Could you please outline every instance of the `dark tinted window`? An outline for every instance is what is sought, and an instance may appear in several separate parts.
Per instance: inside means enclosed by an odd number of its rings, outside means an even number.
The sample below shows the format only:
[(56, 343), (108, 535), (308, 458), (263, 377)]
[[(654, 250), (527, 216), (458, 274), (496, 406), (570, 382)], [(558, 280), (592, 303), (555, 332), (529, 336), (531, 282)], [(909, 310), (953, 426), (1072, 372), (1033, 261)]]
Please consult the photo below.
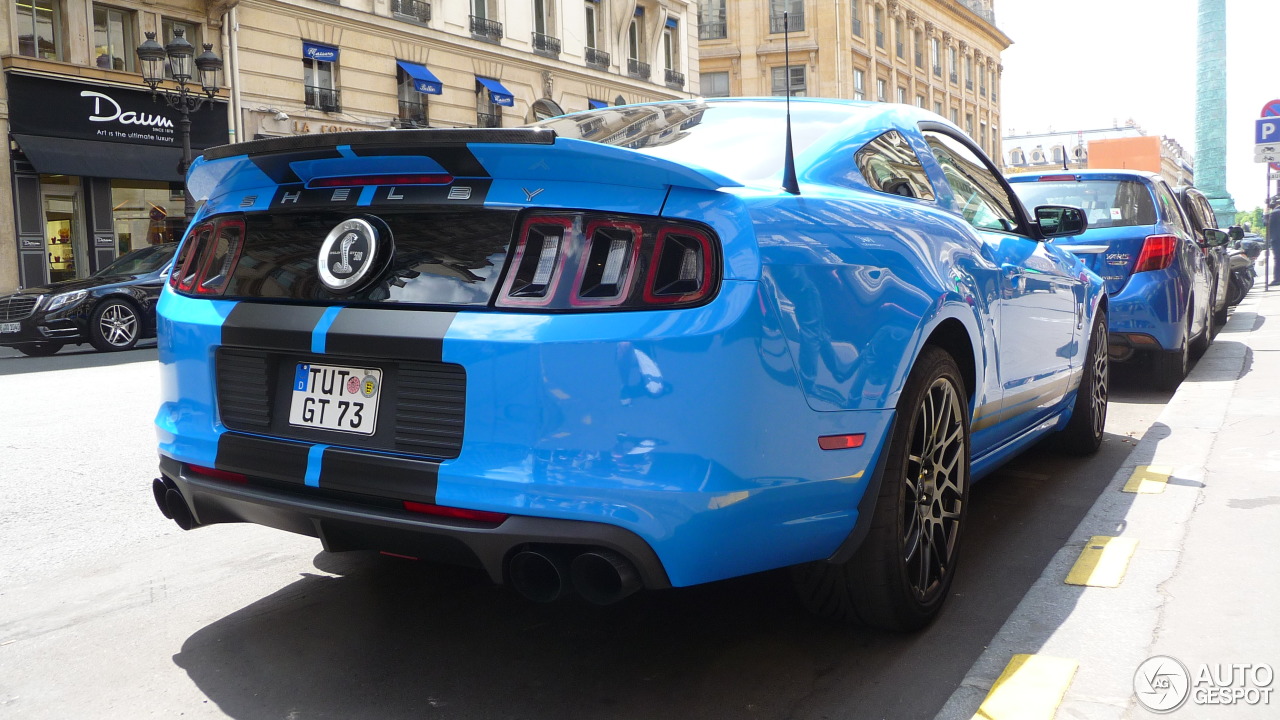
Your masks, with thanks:
[(924, 131), (925, 138), (953, 193), (956, 206), (967, 222), (979, 229), (1002, 231), (1014, 231), (1017, 227), (1017, 218), (1010, 199), (995, 174), (977, 154), (956, 139), (935, 131)]
[(178, 246), (178, 243), (168, 243), (144, 248), (130, 252), (120, 257), (114, 262), (98, 271), (96, 275), (100, 276), (121, 275), (137, 275), (146, 274), (160, 270), (173, 255)]
[(1150, 191), (1144, 183), (1136, 180), (1072, 180), (1061, 180), (1012, 183), (1013, 189), (1027, 208), (1033, 208), (1040, 205), (1062, 205), (1078, 207), (1085, 211), (1090, 228), (1154, 225), (1156, 221), (1156, 210)]
[(881, 192), (926, 200), (934, 200), (934, 193), (920, 160), (902, 135), (896, 131), (890, 131), (877, 137), (857, 152), (855, 159), (859, 170), (870, 187)]

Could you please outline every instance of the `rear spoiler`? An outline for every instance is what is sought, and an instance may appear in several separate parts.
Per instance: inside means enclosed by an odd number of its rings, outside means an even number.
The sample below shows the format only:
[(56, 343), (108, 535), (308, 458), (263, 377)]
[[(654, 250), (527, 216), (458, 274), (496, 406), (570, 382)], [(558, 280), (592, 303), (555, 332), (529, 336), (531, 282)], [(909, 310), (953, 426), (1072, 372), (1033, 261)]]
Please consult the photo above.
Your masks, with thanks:
[(358, 148), (377, 148), (427, 145), (453, 147), (479, 143), (502, 144), (552, 145), (557, 136), (553, 130), (541, 128), (429, 128), (431, 129), (353, 131), (279, 137), (218, 146), (207, 149), (202, 153), (206, 160), (215, 160), (244, 155), (257, 156), (343, 146)]

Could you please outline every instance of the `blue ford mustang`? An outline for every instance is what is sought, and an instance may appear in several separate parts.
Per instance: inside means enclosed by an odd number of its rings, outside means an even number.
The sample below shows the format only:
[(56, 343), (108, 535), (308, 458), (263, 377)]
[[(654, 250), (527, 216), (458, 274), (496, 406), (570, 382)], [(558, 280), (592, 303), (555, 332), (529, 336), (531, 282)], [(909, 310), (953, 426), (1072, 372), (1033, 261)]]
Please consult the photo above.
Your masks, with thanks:
[(792, 100), (790, 120), (795, 155), (786, 152), (787, 114), (781, 98), (656, 103), (588, 111), (513, 129), (435, 129), (263, 140), (208, 150), (188, 178), (202, 204), (159, 303), (162, 406), (157, 417), (162, 476), (152, 484), (160, 509), (183, 527), (247, 521), (319, 537), (327, 550), (361, 549), (475, 565), (534, 600), (551, 600), (569, 592), (607, 603), (641, 588), (686, 586), (790, 565), (805, 603), (818, 612), (890, 628), (919, 628), (937, 614), (954, 574), (971, 482), (1051, 432), (1069, 449), (1089, 453), (1100, 444), (1107, 405), (1106, 299), (1099, 277), (1043, 239), (1085, 230), (1083, 212), (1047, 205), (1028, 215), (989, 160), (954, 125), (911, 107), (830, 100)]

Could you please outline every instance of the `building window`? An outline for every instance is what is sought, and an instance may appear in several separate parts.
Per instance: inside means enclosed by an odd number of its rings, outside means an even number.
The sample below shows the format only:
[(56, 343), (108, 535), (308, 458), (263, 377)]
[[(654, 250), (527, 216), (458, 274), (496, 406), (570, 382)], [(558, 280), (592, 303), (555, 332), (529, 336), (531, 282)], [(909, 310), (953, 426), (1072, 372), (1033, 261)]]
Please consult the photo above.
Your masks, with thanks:
[(916, 106), (924, 110), (926, 101), (924, 95), (916, 95)]
[(1064, 151), (1063, 146), (1059, 145), (1051, 147), (1051, 153), (1052, 163), (1059, 164), (1064, 162)]
[(859, 0), (852, 0), (851, 5), (852, 25), (853, 35), (859, 37), (863, 37), (863, 3)]
[(61, 12), (60, 0), (27, 0), (16, 2), (18, 50), (20, 55), (52, 60), (63, 60)]
[(973, 59), (971, 55), (964, 55), (964, 62), (965, 86), (967, 90), (973, 90)]
[(865, 71), (856, 68), (853, 72), (853, 78), (854, 100), (865, 100)]
[(902, 87), (897, 87), (897, 102), (900, 104), (906, 104), (907, 100), (907, 92), (906, 88)]
[(416, 89), (413, 78), (402, 69), (398, 68), (397, 73), (400, 127), (428, 127), (428, 105), (427, 96)]
[(940, 47), (940, 42), (938, 38), (930, 38), (930, 57), (933, 73), (936, 77), (941, 77), (942, 73)]
[(94, 4), (93, 9), (94, 33), (94, 47), (97, 67), (133, 72), (135, 68), (135, 50), (137, 46), (133, 13), (125, 10), (103, 5)]
[(641, 56), (641, 42), (639, 24), (633, 19), (629, 25), (628, 34), (628, 58), (631, 60), (638, 60)]
[(1025, 164), (1025, 157), (1023, 151), (1020, 149), (1015, 149), (1011, 151), (1010, 158), (1011, 164), (1016, 165), (1020, 165)]
[(804, 0), (769, 0), (770, 16), (770, 33), (780, 33), (784, 31), (784, 12), (786, 15), (786, 23), (788, 31), (801, 31), (805, 30), (804, 7)]
[(902, 21), (901, 18), (894, 18), (895, 54), (900, 59), (905, 59), (905, 39), (903, 33)]
[(700, 77), (701, 85), (701, 92), (704, 97), (726, 97), (730, 95), (729, 84), (729, 73), (725, 71), (723, 72), (713, 72), (701, 73)]
[(933, 110), (936, 115), (942, 116), (944, 111), (943, 104), (939, 101), (935, 101), (933, 106)]
[(308, 42), (303, 42), (304, 83), (305, 89), (305, 106), (312, 108), (316, 108), (326, 112), (339, 112), (341, 108), (336, 81), (337, 64), (339, 55), (339, 49)]
[(887, 83), (885, 79), (877, 79), (877, 101), (882, 102), (887, 102)]
[(684, 88), (685, 80), (684, 74), (677, 69), (680, 61), (679, 56), (679, 41), (674, 24), (676, 21), (668, 18), (668, 26), (664, 29), (663, 41), (664, 81), (667, 86), (676, 89)]
[(966, 113), (965, 118), (965, 132), (970, 138), (974, 138), (974, 116), (970, 113)]
[(958, 109), (954, 107), (950, 108), (950, 120), (953, 124), (958, 125)]
[(639, 22), (633, 19), (629, 25), (628, 34), (628, 75), (634, 78), (648, 80), (651, 74), (650, 64), (639, 59), (645, 56), (644, 40)]
[(663, 55), (664, 69), (669, 70), (676, 70), (676, 48), (675, 41), (672, 30), (669, 27), (663, 30), (663, 45), (662, 49)]
[(924, 68), (924, 36), (922, 31), (918, 29), (913, 32), (914, 60), (915, 67), (920, 68)]
[(495, 0), (471, 0), (470, 30), (473, 38), (489, 42), (498, 43), (504, 35), (502, 24), (495, 19), (495, 10), (490, 4)]
[[(202, 43), (201, 26), (197, 24), (165, 18), (162, 22), (161, 38), (157, 41), (164, 45), (175, 37), (174, 29), (179, 28), (183, 30), (185, 39), (196, 48), (195, 52), (198, 56), (202, 51)], [(164, 70), (166, 78), (173, 79), (170, 64), (166, 61)], [(189, 65), (188, 69), (193, 70), (195, 65)]]
[(884, 22), (884, 13), (883, 9), (877, 6), (874, 10), (874, 22), (875, 42), (876, 48), (884, 49), (885, 45)]
[(958, 49), (954, 46), (950, 46), (948, 49), (950, 64), (950, 74), (949, 78), (951, 83), (958, 83), (959, 63)]
[[(804, 97), (806, 93), (806, 66), (792, 66), (790, 70), (790, 96)], [(783, 96), (787, 94), (786, 67), (773, 67), (771, 73), (772, 95), (777, 96)]]
[(397, 17), (425, 24), (431, 20), (431, 4), (426, 0), (391, 0), (391, 12)]
[(532, 45), (535, 53), (546, 57), (558, 57), (561, 50), (561, 41), (556, 35), (554, 19), (554, 7), (553, 0), (533, 0), (533, 9), (534, 30), (532, 36)]
[(702, 0), (699, 4), (699, 40), (722, 39), (727, 38), (726, 0)]

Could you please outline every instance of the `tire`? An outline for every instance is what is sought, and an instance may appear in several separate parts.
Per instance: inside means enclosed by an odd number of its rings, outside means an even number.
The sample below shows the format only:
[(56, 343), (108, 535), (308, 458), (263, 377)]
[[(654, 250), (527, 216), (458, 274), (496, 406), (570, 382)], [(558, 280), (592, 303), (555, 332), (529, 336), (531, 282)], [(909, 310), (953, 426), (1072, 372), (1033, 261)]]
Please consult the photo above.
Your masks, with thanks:
[(1190, 349), (1191, 357), (1198, 360), (1208, 349), (1216, 332), (1214, 325), (1214, 314), (1211, 308), (1206, 311), (1205, 323), (1201, 334), (1192, 341)]
[(13, 346), (14, 348), (26, 356), (33, 357), (46, 357), (54, 354), (64, 347), (64, 343), (58, 342), (48, 341)]
[(849, 561), (841, 564), (817, 562), (795, 568), (794, 578), (803, 603), (811, 612), (887, 630), (910, 631), (924, 627), (937, 616), (950, 590), (968, 503), (970, 452), (970, 434), (967, 397), (960, 369), (950, 355), (935, 346), (925, 346), (909, 376), (897, 405), (897, 418), (887, 443), (883, 476), (868, 535)]
[(1090, 455), (1096, 452), (1102, 443), (1109, 401), (1109, 349), (1106, 316), (1105, 312), (1100, 311), (1095, 318), (1091, 332), (1084, 370), (1068, 425), (1056, 437), (1058, 447), (1065, 452), (1076, 455)]
[(1224, 307), (1220, 310), (1213, 313), (1214, 324), (1216, 332), (1220, 332), (1222, 328), (1224, 328), (1228, 321), (1229, 317), (1229, 305), (1224, 304)]
[(1190, 349), (1192, 342), (1190, 335), (1190, 322), (1188, 318), (1187, 331), (1187, 337), (1180, 349), (1171, 351), (1156, 351), (1153, 356), (1152, 385), (1158, 389), (1165, 390), (1176, 390), (1188, 372), (1190, 361)]
[(123, 299), (108, 299), (97, 306), (91, 315), (89, 330), (90, 341), (97, 350), (105, 352), (131, 349), (138, 341), (141, 330), (141, 319), (134, 305)]

